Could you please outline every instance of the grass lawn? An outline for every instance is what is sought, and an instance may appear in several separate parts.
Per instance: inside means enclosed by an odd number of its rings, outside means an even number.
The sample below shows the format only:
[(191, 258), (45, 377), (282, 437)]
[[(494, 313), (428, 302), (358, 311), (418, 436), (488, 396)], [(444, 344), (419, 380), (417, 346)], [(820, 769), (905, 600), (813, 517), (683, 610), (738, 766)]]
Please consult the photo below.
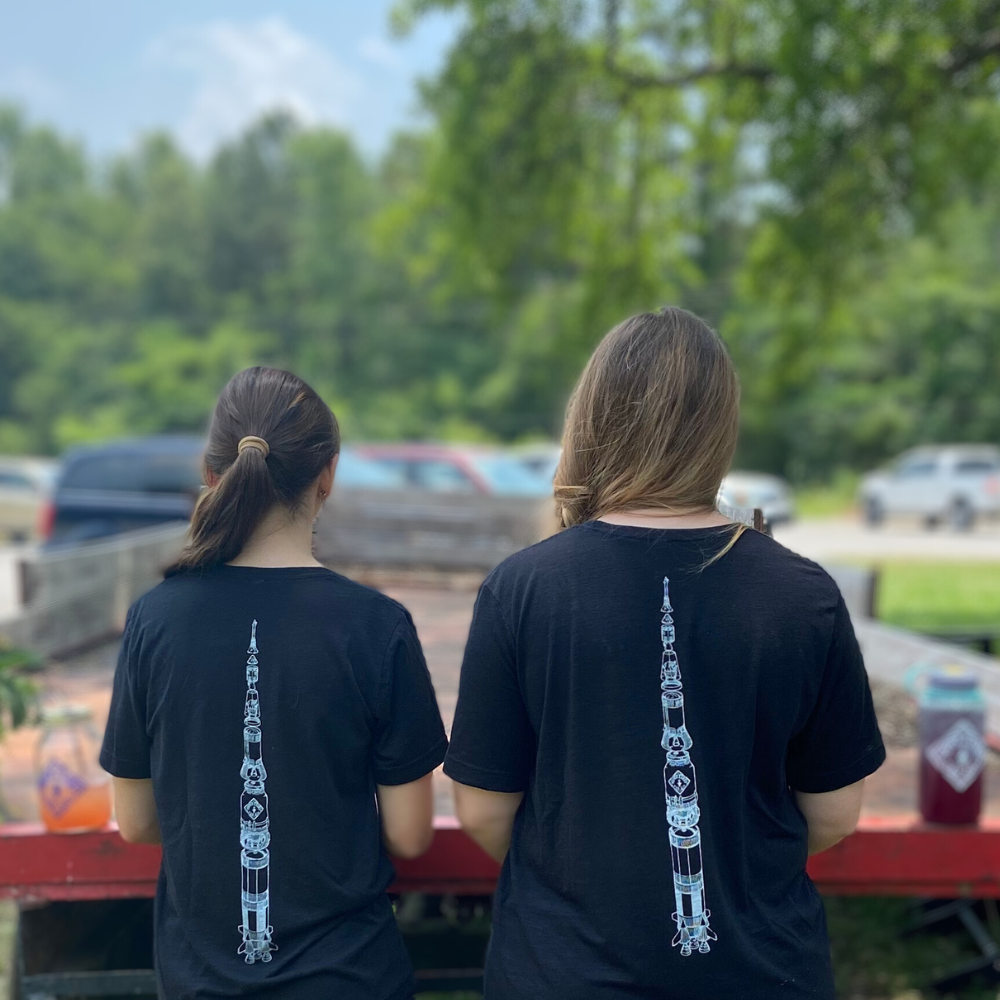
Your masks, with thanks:
[(829, 483), (822, 485), (803, 486), (794, 490), (794, 499), (796, 514), (799, 518), (809, 519), (839, 517), (848, 514), (856, 503), (856, 495), (860, 478), (856, 473), (840, 472)]
[[(969, 936), (957, 928), (948, 931), (901, 936), (911, 920), (913, 903), (909, 900), (885, 898), (829, 898), (825, 898), (838, 1000), (941, 1000), (941, 996), (927, 988), (927, 983), (951, 973), (965, 962), (980, 956)], [(945, 995), (952, 1000), (998, 1000), (997, 988), (980, 981), (957, 993)]]
[(883, 621), (920, 631), (925, 631), (972, 626), (1000, 626), (1000, 564), (981, 562), (944, 562), (899, 560), (878, 563), (880, 574), (877, 602), (877, 614)]
[(14, 937), (16, 930), (16, 904), (9, 900), (0, 900), (0, 1000), (9, 1000), (9, 988), (11, 983)]

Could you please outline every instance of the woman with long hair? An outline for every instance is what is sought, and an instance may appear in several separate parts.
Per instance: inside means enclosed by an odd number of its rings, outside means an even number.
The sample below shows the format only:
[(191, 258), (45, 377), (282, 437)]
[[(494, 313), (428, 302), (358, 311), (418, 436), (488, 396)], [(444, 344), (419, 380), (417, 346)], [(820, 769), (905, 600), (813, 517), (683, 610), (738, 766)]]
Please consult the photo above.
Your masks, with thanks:
[(739, 396), (735, 369), (719, 336), (689, 312), (669, 309), (633, 317), (607, 334), (585, 368), (569, 404), (555, 494), (564, 531), (501, 563), (480, 590), (461, 674), (460, 691), (445, 772), (455, 780), (457, 812), (464, 828), (502, 864), (485, 979), (485, 1000), (763, 1000), (834, 997), (823, 905), (805, 870), (807, 854), (828, 848), (857, 823), (863, 779), (885, 759), (865, 671), (844, 601), (827, 573), (762, 534), (733, 524), (717, 511), (716, 498), (736, 446)]
[(428, 848), (432, 835), (431, 771), (443, 760), (446, 742), (435, 696), (411, 618), (402, 606), (323, 567), (312, 555), (311, 526), (332, 488), (339, 451), (339, 430), (332, 412), (306, 383), (288, 372), (256, 367), (235, 375), (218, 398), (205, 455), (206, 490), (196, 506), (187, 546), (165, 581), (135, 604), (128, 615), (101, 761), (114, 778), (118, 824), (126, 840), (164, 845), (155, 912), (155, 961), (162, 997), (178, 998), (246, 996), (388, 1000), (413, 997), (414, 976), (385, 891), (393, 876), (387, 853), (412, 858)]

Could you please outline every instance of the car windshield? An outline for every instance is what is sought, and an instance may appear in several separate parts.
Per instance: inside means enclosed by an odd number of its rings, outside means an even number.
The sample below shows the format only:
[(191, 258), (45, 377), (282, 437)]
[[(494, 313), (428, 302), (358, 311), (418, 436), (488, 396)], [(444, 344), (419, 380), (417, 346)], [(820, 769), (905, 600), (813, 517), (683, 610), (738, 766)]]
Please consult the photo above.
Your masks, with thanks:
[(543, 476), (533, 473), (518, 459), (501, 455), (472, 456), (469, 463), (488, 484), (491, 492), (498, 495), (535, 496), (545, 495), (551, 491), (551, 484), (545, 480)]
[(363, 458), (351, 451), (345, 449), (340, 452), (336, 473), (336, 485), (343, 488), (396, 489), (406, 485), (402, 471), (385, 464)]
[(67, 467), (61, 483), (62, 488), (172, 494), (196, 492), (201, 487), (200, 454), (166, 453), (131, 454), (122, 452), (88, 455), (71, 462)]

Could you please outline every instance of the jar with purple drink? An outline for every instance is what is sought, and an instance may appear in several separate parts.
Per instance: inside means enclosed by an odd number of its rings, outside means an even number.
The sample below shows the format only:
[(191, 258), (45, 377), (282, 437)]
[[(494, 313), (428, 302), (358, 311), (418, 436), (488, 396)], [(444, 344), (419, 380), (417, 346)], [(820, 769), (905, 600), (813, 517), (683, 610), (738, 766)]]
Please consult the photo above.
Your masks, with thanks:
[(972, 824), (977, 822), (981, 811), (986, 748), (984, 735), (985, 719), (985, 703), (975, 673), (960, 666), (924, 668), (918, 670), (925, 682), (918, 695), (918, 727), (920, 751), (919, 809), (925, 821), (940, 824)]

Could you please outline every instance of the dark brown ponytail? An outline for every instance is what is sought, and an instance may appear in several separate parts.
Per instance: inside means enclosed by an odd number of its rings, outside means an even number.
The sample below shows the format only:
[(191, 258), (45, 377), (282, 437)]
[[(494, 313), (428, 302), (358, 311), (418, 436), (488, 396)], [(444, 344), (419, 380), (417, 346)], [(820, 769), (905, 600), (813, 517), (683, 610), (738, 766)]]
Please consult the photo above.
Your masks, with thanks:
[[(294, 513), (308, 489), (340, 449), (339, 426), (331, 410), (303, 380), (288, 372), (256, 366), (236, 374), (221, 392), (211, 423), (204, 465), (218, 480), (203, 492), (193, 514), (188, 542), (178, 561), (167, 570), (167, 577), (186, 570), (207, 569), (236, 558), (266, 514), (278, 503)], [(263, 439), (267, 447), (252, 446), (239, 449), (240, 441), (248, 436)]]

